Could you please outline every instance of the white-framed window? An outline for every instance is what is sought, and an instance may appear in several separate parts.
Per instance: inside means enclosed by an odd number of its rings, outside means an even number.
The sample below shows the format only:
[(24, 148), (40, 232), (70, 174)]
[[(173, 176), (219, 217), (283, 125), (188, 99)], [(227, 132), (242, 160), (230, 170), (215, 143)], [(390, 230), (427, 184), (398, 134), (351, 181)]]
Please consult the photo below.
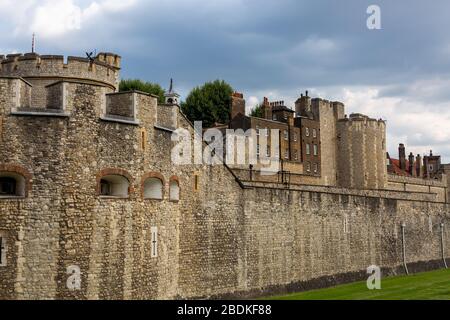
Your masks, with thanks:
[(277, 147), (274, 151), (275, 155), (275, 158), (279, 158), (280, 157), (279, 150)]
[(158, 227), (152, 227), (151, 230), (151, 258), (157, 258), (158, 256)]
[(273, 121), (277, 121), (277, 117), (276, 114), (273, 114), (272, 119)]
[(314, 166), (314, 173), (318, 173), (318, 163), (314, 163), (313, 168)]
[(296, 150), (294, 150), (294, 160), (296, 160), (297, 162), (298, 158), (298, 151)]
[(286, 130), (284, 130), (284, 139), (286, 142), (289, 138), (289, 132)]
[(312, 163), (308, 162), (306, 164), (306, 170), (307, 172), (311, 172), (311, 164)]
[(313, 129), (313, 138), (317, 138), (317, 130), (315, 129)]
[(297, 133), (294, 133), (294, 141), (297, 142), (298, 140), (298, 138)]
[(306, 144), (306, 154), (309, 155), (311, 154), (310, 145), (311, 144)]
[(285, 153), (284, 155), (285, 159), (289, 159), (289, 150), (287, 149), (286, 148)]
[(310, 132), (309, 127), (305, 127), (305, 133), (306, 137), (309, 137), (310, 136)]
[(431, 173), (434, 169), (434, 165), (430, 164), (429, 166), (429, 170)]
[(318, 154), (318, 147), (315, 143), (313, 146), (314, 157), (315, 156), (319, 155)]

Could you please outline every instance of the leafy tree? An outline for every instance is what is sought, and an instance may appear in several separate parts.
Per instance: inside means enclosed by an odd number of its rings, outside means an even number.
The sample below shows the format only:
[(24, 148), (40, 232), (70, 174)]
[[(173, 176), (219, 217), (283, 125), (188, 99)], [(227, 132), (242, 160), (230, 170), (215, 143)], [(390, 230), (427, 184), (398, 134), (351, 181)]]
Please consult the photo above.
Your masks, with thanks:
[(165, 99), (164, 95), (165, 93), (164, 89), (158, 84), (157, 83), (145, 82), (141, 80), (137, 79), (124, 79), (126, 80), (121, 80), (119, 86), (119, 91), (124, 92), (122, 91), (126, 91), (135, 90), (140, 91), (158, 96), (158, 99), (159, 103), (164, 103)]
[(211, 127), (215, 122), (222, 123), (228, 123), (230, 119), (231, 96), (233, 92), (233, 89), (229, 84), (222, 80), (217, 80), (213, 82), (207, 82), (202, 86), (194, 88), (189, 94), (186, 99), (186, 101), (181, 104), (181, 109), (190, 121), (203, 121), (204, 127)]
[(250, 116), (252, 117), (263, 118), (265, 117), (264, 108), (262, 104), (258, 104), (260, 105), (256, 105), (251, 111)]

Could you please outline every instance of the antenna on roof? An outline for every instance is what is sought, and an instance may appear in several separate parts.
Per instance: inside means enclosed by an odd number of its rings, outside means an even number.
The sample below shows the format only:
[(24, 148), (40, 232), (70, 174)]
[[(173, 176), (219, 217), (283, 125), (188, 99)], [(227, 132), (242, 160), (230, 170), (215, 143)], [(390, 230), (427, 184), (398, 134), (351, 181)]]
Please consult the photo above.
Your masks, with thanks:
[(35, 53), (35, 33), (33, 33), (32, 38), (32, 51), (30, 52)]

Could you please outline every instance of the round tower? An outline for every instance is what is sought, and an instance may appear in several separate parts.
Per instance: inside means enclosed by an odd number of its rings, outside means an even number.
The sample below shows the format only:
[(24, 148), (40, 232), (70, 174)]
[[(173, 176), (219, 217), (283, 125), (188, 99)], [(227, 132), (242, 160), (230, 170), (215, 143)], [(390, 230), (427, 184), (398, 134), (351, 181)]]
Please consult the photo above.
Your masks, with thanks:
[(41, 55), (34, 53), (27, 53), (25, 54), (12, 54), (5, 56), (0, 56), (0, 77), (19, 77), (29, 82), (34, 86), (43, 87), (57, 81), (63, 80), (67, 81), (74, 80), (78, 81), (81, 80), (100, 85), (109, 87), (116, 92), (118, 88), (120, 64), (121, 60), (120, 56), (110, 53), (99, 53), (95, 58), (88, 54), (86, 58), (69, 56), (66, 62), (64, 56), (54, 55)]
[(365, 189), (384, 189), (386, 185), (387, 173), (386, 160), (386, 126), (383, 120), (372, 119), (362, 114), (353, 114), (348, 118), (338, 120), (337, 126), (338, 138), (338, 168), (337, 177), (339, 186), (350, 188)]

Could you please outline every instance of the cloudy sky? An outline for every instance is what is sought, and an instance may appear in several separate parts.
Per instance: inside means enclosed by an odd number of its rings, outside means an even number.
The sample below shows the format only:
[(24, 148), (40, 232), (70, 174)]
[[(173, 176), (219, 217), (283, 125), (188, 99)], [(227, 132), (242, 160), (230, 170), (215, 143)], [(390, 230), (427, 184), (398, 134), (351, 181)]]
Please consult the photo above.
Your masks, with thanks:
[[(0, 0), (1, 21), (0, 53), (30, 52), (32, 32), (37, 33), (37, 51), (42, 54), (84, 55), (85, 51), (109, 51), (119, 53), (123, 58), (122, 76), (126, 78), (140, 78), (167, 86), (170, 78), (174, 77), (176, 89), (185, 96), (192, 87), (217, 78), (225, 79), (237, 90), (245, 94), (249, 108), (261, 101), (265, 95), (274, 100), (284, 100), (292, 106), (296, 98), (307, 89), (315, 96), (346, 103), (348, 113), (359, 112), (388, 120), (388, 147), (394, 155), (399, 142), (405, 142), (409, 152), (428, 153), (430, 149), (443, 155), (446, 162), (450, 162), (450, 3), (446, 0), (423, 1), (413, 0), (320, 0), (316, 1), (296, 0), (64, 0)], [(366, 22), (368, 5), (377, 4), (381, 8), (382, 30), (368, 30)]]

